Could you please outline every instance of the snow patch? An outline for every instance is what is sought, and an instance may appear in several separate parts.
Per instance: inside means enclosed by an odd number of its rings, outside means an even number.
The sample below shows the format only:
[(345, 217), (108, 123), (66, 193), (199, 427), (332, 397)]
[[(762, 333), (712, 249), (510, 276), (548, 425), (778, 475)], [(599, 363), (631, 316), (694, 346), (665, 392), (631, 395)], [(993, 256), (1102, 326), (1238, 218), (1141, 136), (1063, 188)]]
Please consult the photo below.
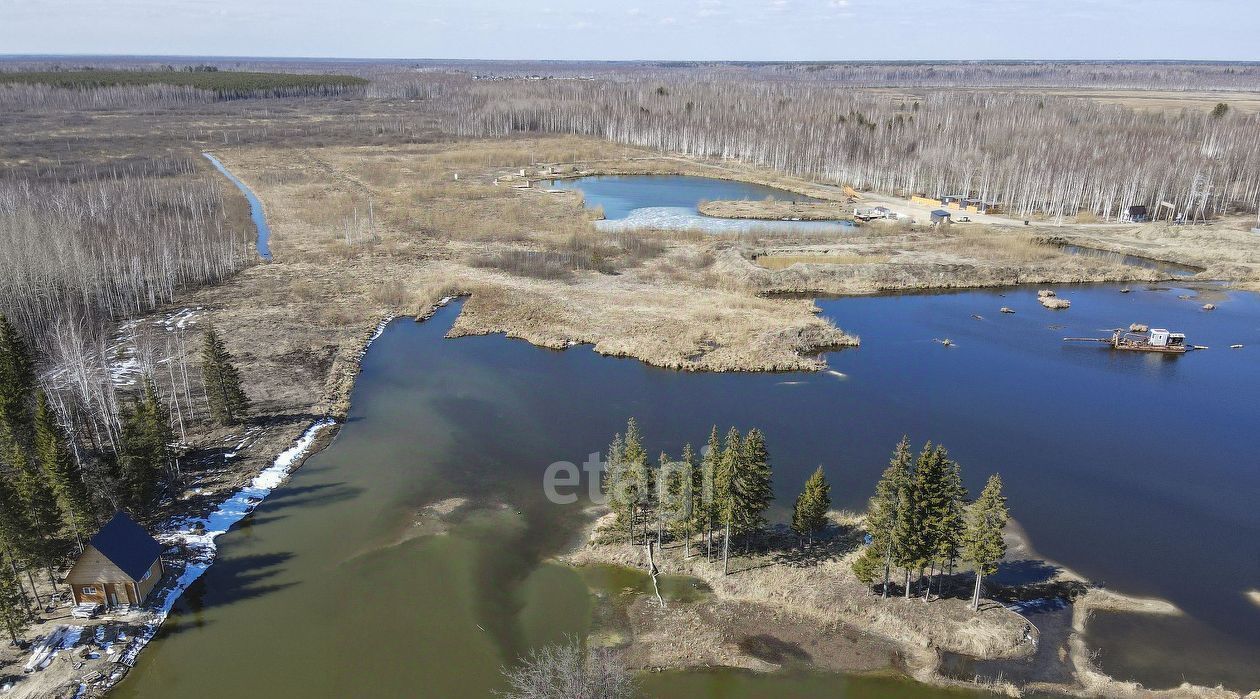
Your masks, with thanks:
[[(143, 627), (119, 658), (119, 662), (131, 666), (139, 653), (152, 639), (169, 614), (174, 604), (187, 588), (203, 574), (213, 562), (217, 550), (215, 539), (226, 532), (254, 509), (259, 502), (284, 481), (299, 461), (306, 456), (315, 440), (323, 430), (336, 423), (327, 417), (313, 424), (286, 450), (277, 456), (272, 465), (257, 475), (251, 483), (228, 498), (209, 516), (202, 518), (183, 518), (172, 520), (156, 538), (162, 543), (174, 546), (183, 545), (188, 551), (186, 567), (172, 587), (165, 591), (157, 605), (157, 611), (152, 621)], [(125, 635), (119, 634), (119, 641), (125, 640)]]
[(851, 223), (843, 221), (788, 221), (718, 218), (705, 216), (688, 207), (645, 207), (631, 210), (625, 218), (593, 222), (598, 231), (619, 232), (648, 229), (677, 231), (682, 230), (696, 230), (707, 233), (720, 234), (725, 233), (780, 232), (845, 232), (855, 229)]

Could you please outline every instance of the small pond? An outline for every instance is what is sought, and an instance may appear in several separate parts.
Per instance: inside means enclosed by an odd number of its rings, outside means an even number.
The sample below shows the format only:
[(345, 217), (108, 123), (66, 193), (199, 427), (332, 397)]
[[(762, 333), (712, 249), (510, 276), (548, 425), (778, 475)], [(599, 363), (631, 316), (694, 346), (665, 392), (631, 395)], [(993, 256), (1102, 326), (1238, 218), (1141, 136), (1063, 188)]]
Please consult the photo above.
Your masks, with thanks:
[(849, 221), (780, 221), (714, 218), (700, 214), (697, 207), (701, 201), (732, 200), (763, 200), (768, 198), (781, 201), (815, 202), (820, 200), (785, 190), (740, 181), (690, 176), (664, 175), (628, 175), (624, 176), (595, 176), (553, 181), (546, 184), (553, 189), (574, 190), (582, 192), (587, 208), (602, 207), (606, 219), (596, 223), (597, 228), (608, 231), (645, 229), (674, 230), (699, 230), (710, 233), (789, 232), (843, 232), (854, 228)]

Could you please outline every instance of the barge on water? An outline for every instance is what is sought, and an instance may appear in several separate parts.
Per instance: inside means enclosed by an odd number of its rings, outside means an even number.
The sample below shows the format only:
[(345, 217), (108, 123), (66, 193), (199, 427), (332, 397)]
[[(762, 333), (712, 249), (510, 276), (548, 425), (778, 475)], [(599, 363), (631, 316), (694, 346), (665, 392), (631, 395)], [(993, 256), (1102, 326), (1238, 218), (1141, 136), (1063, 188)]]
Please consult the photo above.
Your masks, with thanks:
[(1193, 347), (1187, 344), (1185, 335), (1181, 333), (1171, 332), (1165, 329), (1151, 329), (1144, 333), (1115, 330), (1110, 338), (1078, 338), (1074, 337), (1064, 338), (1065, 342), (1094, 342), (1110, 344), (1114, 350), (1152, 352), (1170, 354), (1183, 354)]

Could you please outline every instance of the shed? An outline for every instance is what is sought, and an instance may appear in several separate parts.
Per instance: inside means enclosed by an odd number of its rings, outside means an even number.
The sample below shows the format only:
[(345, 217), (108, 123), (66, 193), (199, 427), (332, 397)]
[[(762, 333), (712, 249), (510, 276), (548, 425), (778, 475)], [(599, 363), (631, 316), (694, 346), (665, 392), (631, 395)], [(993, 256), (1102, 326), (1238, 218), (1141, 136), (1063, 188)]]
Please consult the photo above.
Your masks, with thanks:
[(931, 223), (934, 224), (949, 223), (951, 219), (951, 212), (943, 209), (938, 209), (931, 212)]
[(69, 572), (65, 580), (71, 589), (75, 604), (98, 603), (109, 606), (141, 604), (161, 577), (163, 570), (161, 559), (162, 546), (139, 525), (125, 513), (119, 511), (92, 539)]

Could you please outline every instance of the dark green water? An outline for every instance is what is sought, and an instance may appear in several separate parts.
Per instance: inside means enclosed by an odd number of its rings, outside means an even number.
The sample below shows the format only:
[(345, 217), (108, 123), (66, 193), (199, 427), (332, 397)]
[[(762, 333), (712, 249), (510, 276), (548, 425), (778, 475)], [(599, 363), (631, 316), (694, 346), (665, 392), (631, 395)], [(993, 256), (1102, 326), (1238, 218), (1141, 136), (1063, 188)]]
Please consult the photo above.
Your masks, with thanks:
[[(692, 697), (711, 697), (715, 699), (759, 699), (771, 697), (778, 699), (918, 699), (925, 696), (923, 686), (902, 678), (889, 676), (839, 676), (820, 673), (790, 672), (773, 675), (766, 675), (730, 669), (716, 669), (694, 672), (666, 672), (643, 675), (642, 686), (645, 695), (657, 699), (686, 699)], [(978, 694), (962, 691), (937, 690), (932, 690), (932, 695), (941, 699), (964, 699)]]
[[(556, 353), (497, 336), (443, 340), (458, 308), (445, 309), (429, 322), (396, 321), (371, 348), (356, 386), (350, 418), (333, 444), (315, 456), (236, 530), (220, 539), (220, 559), (190, 591), (118, 692), (119, 697), (364, 696), (483, 697), (501, 685), (498, 668), (531, 648), (588, 630), (596, 605), (590, 589), (621, 589), (642, 584), (615, 570), (581, 572), (540, 562), (568, 545), (584, 518), (578, 506), (554, 506), (542, 496), (541, 473), (558, 459), (581, 463), (632, 415), (640, 417), (652, 451), (704, 440), (710, 423), (764, 428), (774, 457), (779, 505), (789, 502), (816, 464), (826, 465), (837, 507), (861, 506), (899, 436), (940, 440), (962, 464), (973, 490), (993, 471), (1002, 471), (1013, 510), (1041, 552), (1119, 590), (1167, 597), (1191, 613), (1192, 630), (1133, 617), (1096, 619), (1089, 636), (1103, 646), (1103, 666), (1123, 676), (1169, 675), (1241, 688), (1255, 687), (1260, 612), (1241, 597), (1260, 577), (1254, 398), (1260, 391), (1260, 306), (1255, 295), (1211, 292), (1220, 310), (1206, 314), (1188, 290), (1133, 291), (1104, 287), (1059, 288), (1074, 306), (1058, 314), (1039, 308), (1032, 289), (821, 301), (825, 313), (864, 338), (862, 348), (829, 355), (830, 366), (844, 374), (685, 374), (598, 356), (584, 347)], [(945, 697), (953, 694), (901, 681), (805, 674), (764, 677), (716, 671), (644, 680), (660, 697), (855, 696)], [(1169, 326), (1214, 349), (1174, 358), (1062, 345), (1061, 336), (1089, 334), (1135, 321)], [(470, 498), (444, 535), (414, 525), (419, 509), (455, 495)], [(1160, 659), (1125, 655), (1123, 648), (1146, 648)], [(945, 336), (956, 342), (950, 349), (932, 341)]]

